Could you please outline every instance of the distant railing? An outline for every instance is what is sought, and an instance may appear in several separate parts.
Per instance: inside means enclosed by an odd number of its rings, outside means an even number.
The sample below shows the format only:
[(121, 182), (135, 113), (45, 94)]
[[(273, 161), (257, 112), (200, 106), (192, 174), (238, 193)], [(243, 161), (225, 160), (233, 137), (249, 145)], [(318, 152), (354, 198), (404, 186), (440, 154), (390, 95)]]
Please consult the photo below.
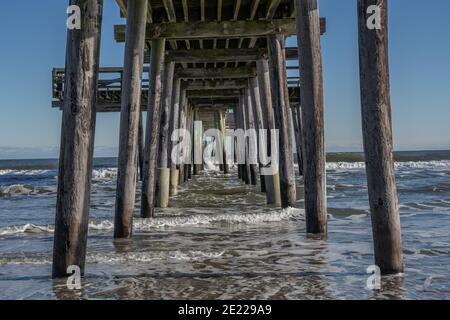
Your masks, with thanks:
[[(109, 67), (100, 68), (99, 72), (98, 89), (98, 102), (100, 111), (108, 111), (102, 109), (102, 107), (115, 106), (120, 105), (123, 72), (123, 68)], [(52, 107), (61, 109), (64, 98), (65, 68), (54, 68), (52, 72)], [(142, 79), (143, 99), (144, 104), (148, 96), (149, 79), (145, 77)], [(299, 77), (296, 75), (286, 77), (288, 80), (288, 86), (292, 88), (300, 86)], [(298, 66), (288, 66), (287, 69), (288, 73), (298, 73)], [(111, 111), (115, 110), (113, 107)]]

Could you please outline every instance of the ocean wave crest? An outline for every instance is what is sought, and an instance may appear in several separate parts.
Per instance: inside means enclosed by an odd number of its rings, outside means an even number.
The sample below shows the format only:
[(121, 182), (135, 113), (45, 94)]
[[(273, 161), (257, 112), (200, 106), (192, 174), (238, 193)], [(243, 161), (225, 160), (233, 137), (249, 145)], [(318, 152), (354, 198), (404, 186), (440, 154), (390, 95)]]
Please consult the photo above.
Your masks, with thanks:
[(39, 170), (41, 169), (25, 170), (7, 169), (4, 169), (0, 170), (0, 176), (9, 175), (16, 175), (14, 176), (20, 175), (35, 176), (39, 175), (43, 175), (47, 174), (52, 170)]
[(117, 175), (117, 168), (106, 168), (104, 169), (99, 169), (93, 170), (93, 179), (106, 179), (114, 177), (118, 176)]
[[(419, 169), (423, 169), (450, 168), (450, 160), (440, 160), (438, 161), (417, 161), (399, 162), (395, 162), (395, 168), (398, 169), (406, 168)], [(328, 170), (351, 169), (365, 169), (365, 162), (330, 162), (326, 164), (327, 171)]]
[(0, 197), (4, 196), (8, 196), (31, 195), (38, 195), (55, 193), (57, 189), (50, 187), (35, 187), (31, 185), (23, 184), (16, 184), (14, 185), (0, 187)]
[[(86, 262), (92, 264), (103, 264), (101, 263), (112, 264), (139, 263), (145, 263), (155, 261), (175, 260), (178, 261), (198, 261), (212, 259), (217, 259), (221, 257), (225, 254), (225, 251), (219, 252), (195, 251), (167, 251), (155, 252), (150, 252), (106, 253), (88, 253), (86, 257)], [(39, 255), (22, 256), (10, 255), (6, 256), (0, 257), (0, 265), (49, 265), (53, 262), (51, 256)]]
[[(290, 208), (285, 210), (247, 214), (241, 214), (229, 215), (225, 214), (213, 215), (198, 215), (173, 217), (160, 217), (153, 219), (135, 219), (133, 227), (136, 232), (143, 232), (150, 231), (161, 228), (170, 227), (188, 226), (212, 224), (216, 223), (237, 224), (254, 224), (284, 221), (303, 217), (303, 210)], [(0, 236), (10, 236), (22, 234), (54, 233), (54, 226), (51, 225), (41, 226), (30, 224), (25, 225), (9, 226), (0, 228)], [(89, 231), (108, 232), (114, 230), (114, 222), (107, 220), (102, 221), (93, 221), (89, 223)]]

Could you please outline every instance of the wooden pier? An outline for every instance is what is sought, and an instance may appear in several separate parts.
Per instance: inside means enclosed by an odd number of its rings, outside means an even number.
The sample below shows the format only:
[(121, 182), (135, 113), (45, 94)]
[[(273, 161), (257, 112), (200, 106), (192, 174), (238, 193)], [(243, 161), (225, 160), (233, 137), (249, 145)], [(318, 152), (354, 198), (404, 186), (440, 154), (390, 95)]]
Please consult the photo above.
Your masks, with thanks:
[[(262, 140), (245, 139), (245, 152), (233, 156), (243, 160), (238, 166), (238, 173), (243, 182), (254, 185), (267, 195), (267, 204), (287, 208), (297, 205), (297, 190), (294, 168), (294, 146), (296, 146), (300, 174), (304, 175), (305, 209), (308, 233), (327, 236), (327, 205), (325, 159), (323, 79), (321, 37), (326, 31), (326, 19), (319, 17), (318, 0), (116, 0), (119, 9), (127, 24), (115, 26), (114, 34), (116, 42), (125, 42), (124, 68), (99, 68), (99, 56), (103, 0), (71, 0), (70, 4), (80, 6), (83, 26), (80, 30), (68, 30), (66, 69), (53, 69), (53, 106), (62, 110), (63, 118), (54, 251), (53, 274), (54, 278), (65, 277), (68, 266), (77, 265), (84, 272), (85, 265), (96, 112), (121, 112), (120, 135), (114, 238), (131, 240), (138, 178), (142, 179), (141, 214), (142, 218), (154, 218), (156, 207), (165, 208), (170, 205), (170, 196), (177, 194), (178, 185), (186, 182), (202, 170), (203, 132), (216, 127), (225, 138), (229, 129), (268, 131), (268, 147)], [(375, 248), (375, 260), (383, 273), (397, 273), (403, 270), (400, 224), (393, 163), (387, 44), (387, 0), (357, 0), (358, 6), (363, 126), (369, 190)], [(172, 134), (178, 129), (188, 129), (194, 148), (181, 145), (181, 164), (174, 164)], [(270, 175), (262, 174), (269, 165), (250, 158), (250, 150), (263, 148), (271, 158), (277, 170)], [(366, 22), (370, 15), (366, 9), (375, 4), (381, 9), (381, 29), (368, 29)], [(220, 168), (226, 174), (230, 169), (226, 143), (221, 144), (224, 161)], [(286, 38), (297, 36), (298, 48), (286, 47)], [(270, 142), (275, 131), (280, 136), (274, 148)], [(299, 76), (288, 76), (290, 69), (299, 72)], [(287, 66), (287, 61), (299, 61), (297, 66)], [(143, 111), (147, 116), (145, 129), (143, 125)]]

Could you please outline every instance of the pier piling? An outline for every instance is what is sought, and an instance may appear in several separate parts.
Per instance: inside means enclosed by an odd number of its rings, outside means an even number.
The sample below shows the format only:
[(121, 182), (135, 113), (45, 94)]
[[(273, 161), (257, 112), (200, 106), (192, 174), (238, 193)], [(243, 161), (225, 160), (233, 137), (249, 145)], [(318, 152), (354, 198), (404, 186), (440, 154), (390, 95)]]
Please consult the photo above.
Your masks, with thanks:
[[(393, 153), (392, 128), (389, 73), (388, 52), (388, 0), (358, 0), (359, 41), (360, 63), (361, 101), (363, 135), (367, 177), (374, 243), (375, 262), (383, 274), (399, 273), (403, 271), (403, 258), (401, 236), (400, 216), (398, 204)], [(380, 10), (380, 28), (368, 29), (367, 22), (369, 15), (366, 11), (370, 5), (377, 5)]]
[(145, 150), (144, 177), (142, 185), (142, 192), (141, 217), (146, 218), (154, 217), (155, 200), (156, 192), (156, 174), (158, 149), (159, 145), (160, 129), (161, 100), (162, 90), (162, 81), (164, 66), (165, 42), (165, 38), (160, 38), (151, 42), (151, 61), (149, 78), (150, 82), (148, 104), (146, 133)]
[(303, 130), (303, 151), (304, 171), (305, 205), (307, 232), (313, 234), (327, 234), (327, 208), (326, 185), (326, 162), (324, 132), (324, 108), (322, 62), (322, 57), (320, 39), (320, 24), (318, 4), (317, 0), (296, 0), (297, 32), (299, 47), (300, 78)]
[(82, 22), (84, 27), (80, 30), (68, 30), (66, 55), (65, 88), (62, 122), (62, 127), (55, 226), (52, 277), (57, 278), (67, 277), (67, 270), (69, 266), (78, 266), (84, 275), (88, 229), (94, 141), (96, 119), (97, 85), (99, 62), (100, 39), (103, 9), (103, 0), (71, 0), (71, 5), (78, 5), (81, 9)]
[(141, 95), (145, 37), (145, 33), (147, 0), (141, 1), (128, 1), (127, 38), (125, 46), (124, 71), (123, 76), (121, 109), (119, 147), (118, 172), (115, 217), (115, 238), (132, 238), (132, 233), (133, 219), (135, 204), (137, 173), (138, 137), (141, 111)]
[(294, 167), (292, 143), (292, 128), (289, 114), (290, 110), (287, 83), (286, 64), (285, 39), (283, 34), (277, 34), (268, 38), (269, 54), (272, 74), (271, 78), (272, 100), (274, 111), (274, 116), (276, 127), (280, 131), (279, 148), (279, 174), (282, 208), (292, 207), (296, 207), (296, 191)]

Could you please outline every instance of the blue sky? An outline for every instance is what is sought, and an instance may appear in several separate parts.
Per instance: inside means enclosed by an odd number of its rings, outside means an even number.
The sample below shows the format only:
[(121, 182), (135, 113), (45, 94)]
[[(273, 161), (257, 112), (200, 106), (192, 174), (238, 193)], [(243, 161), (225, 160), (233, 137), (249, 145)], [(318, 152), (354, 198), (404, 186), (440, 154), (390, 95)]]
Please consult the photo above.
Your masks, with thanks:
[[(67, 1), (57, 0), (23, 1), (17, 0), (3, 3), (0, 36), (3, 43), (0, 54), (0, 158), (45, 157), (56, 157), (58, 153), (61, 113), (51, 108), (51, 71), (53, 67), (64, 66), (66, 35), (65, 25)], [(420, 0), (390, 0), (390, 55), (392, 104), (393, 110), (394, 142), (397, 150), (450, 149), (450, 49), (448, 15), (450, 11), (450, 0), (432, 0), (426, 5)], [(356, 0), (320, 0), (321, 15), (328, 18), (328, 30), (322, 41), (324, 61), (326, 141), (328, 151), (357, 151), (362, 149), (359, 91), (356, 15)], [(122, 23), (114, 0), (105, 0), (105, 6), (101, 54), (101, 66), (119, 66), (123, 64), (123, 46), (113, 41), (113, 24)], [(119, 114), (99, 114), (97, 119), (96, 156), (114, 155), (118, 144)], [(294, 44), (291, 39), (288, 45)]]

